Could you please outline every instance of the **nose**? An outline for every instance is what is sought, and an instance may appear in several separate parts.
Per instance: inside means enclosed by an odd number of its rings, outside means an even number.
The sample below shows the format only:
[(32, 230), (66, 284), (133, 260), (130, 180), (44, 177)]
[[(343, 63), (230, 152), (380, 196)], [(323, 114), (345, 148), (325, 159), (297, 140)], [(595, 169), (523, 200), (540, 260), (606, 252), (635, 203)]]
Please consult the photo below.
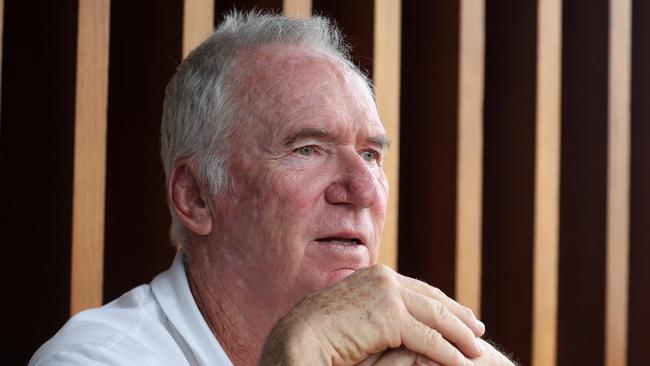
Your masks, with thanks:
[(338, 167), (340, 171), (338, 179), (331, 183), (326, 190), (325, 195), (327, 201), (332, 204), (348, 204), (358, 208), (366, 208), (372, 206), (376, 201), (379, 195), (379, 182), (371, 170), (371, 167), (356, 153), (352, 156), (340, 159)]

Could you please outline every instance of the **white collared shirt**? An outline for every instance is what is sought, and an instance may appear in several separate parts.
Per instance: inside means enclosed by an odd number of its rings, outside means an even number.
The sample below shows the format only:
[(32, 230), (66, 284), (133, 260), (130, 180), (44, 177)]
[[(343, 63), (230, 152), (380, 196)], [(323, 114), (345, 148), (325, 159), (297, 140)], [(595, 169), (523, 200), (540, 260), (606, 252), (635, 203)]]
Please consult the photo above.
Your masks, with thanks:
[(83, 311), (71, 318), (57, 334), (37, 350), (28, 366), (90, 365), (177, 366), (185, 365), (216, 366), (232, 366), (231, 362), (202, 316), (191, 293), (185, 273), (183, 255), (178, 253), (170, 269), (160, 274), (148, 285), (138, 286), (110, 303), (99, 308)]

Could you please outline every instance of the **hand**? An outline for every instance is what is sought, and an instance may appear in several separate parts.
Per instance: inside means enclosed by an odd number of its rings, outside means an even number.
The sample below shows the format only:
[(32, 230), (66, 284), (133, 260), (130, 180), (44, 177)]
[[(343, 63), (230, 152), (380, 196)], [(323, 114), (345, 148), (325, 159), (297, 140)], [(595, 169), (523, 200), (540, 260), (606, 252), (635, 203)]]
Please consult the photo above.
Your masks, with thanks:
[(471, 310), (455, 302), (439, 290), (424, 283), (401, 275), (382, 265), (375, 265), (358, 271), (339, 283), (306, 297), (278, 322), (267, 339), (260, 360), (260, 365), (353, 365), (385, 350), (402, 348), (445, 366), (460, 366), (473, 364), (467, 359), (478, 357), (483, 353), (482, 344), (475, 338), (483, 334), (485, 328), (474, 316)]
[[(401, 348), (388, 350), (377, 354), (372, 355), (365, 360), (355, 366), (443, 366), (426, 357), (411, 351), (405, 348)], [(488, 343), (481, 339), (480, 341), (483, 345), (484, 353), (478, 358), (472, 360), (475, 366), (514, 366), (514, 363)]]
[(478, 358), (473, 360), (475, 366), (515, 366), (515, 364), (504, 355), (487, 342), (481, 339), (479, 341), (481, 342), (485, 351), (482, 356)]

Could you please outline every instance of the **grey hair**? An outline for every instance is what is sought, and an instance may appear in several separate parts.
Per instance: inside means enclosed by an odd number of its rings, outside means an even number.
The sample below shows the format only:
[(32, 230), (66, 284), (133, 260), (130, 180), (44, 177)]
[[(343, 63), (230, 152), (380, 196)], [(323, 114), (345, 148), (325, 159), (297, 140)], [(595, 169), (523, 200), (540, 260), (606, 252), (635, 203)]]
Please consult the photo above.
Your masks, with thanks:
[[(237, 58), (241, 51), (273, 43), (304, 46), (332, 56), (350, 66), (364, 81), (372, 93), (371, 81), (350, 61), (349, 49), (335, 23), (327, 18), (318, 16), (305, 19), (293, 19), (277, 14), (255, 11), (244, 13), (235, 10), (228, 14), (210, 37), (194, 50), (189, 55), (181, 64), (167, 86), (163, 109), (161, 132), (161, 156), (167, 180), (178, 159), (190, 159), (200, 184), (207, 186), (210, 195), (214, 196), (226, 189), (230, 184), (228, 168), (229, 141), (245, 109), (234, 96), (237, 85)], [(185, 241), (185, 230), (170, 207), (172, 218), (171, 238), (174, 242), (183, 246)]]

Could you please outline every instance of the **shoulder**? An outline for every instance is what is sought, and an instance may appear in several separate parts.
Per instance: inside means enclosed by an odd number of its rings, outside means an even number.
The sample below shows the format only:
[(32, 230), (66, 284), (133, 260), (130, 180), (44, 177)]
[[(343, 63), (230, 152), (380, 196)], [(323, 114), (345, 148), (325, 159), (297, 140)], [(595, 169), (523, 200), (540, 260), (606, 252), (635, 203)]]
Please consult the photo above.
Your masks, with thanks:
[(31, 359), (29, 366), (77, 365), (182, 365), (187, 363), (178, 347), (172, 328), (154, 297), (150, 285), (142, 285), (126, 293), (116, 300), (102, 307), (81, 312), (70, 319), (58, 333), (41, 347)]

